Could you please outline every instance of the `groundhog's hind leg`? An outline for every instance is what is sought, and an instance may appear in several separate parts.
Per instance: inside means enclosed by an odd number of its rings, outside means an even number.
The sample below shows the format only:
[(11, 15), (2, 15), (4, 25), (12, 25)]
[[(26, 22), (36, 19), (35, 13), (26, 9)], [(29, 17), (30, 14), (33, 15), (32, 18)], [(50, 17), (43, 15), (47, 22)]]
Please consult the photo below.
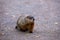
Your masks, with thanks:
[(15, 30), (16, 29), (20, 31), (20, 28), (17, 26), (15, 26)]

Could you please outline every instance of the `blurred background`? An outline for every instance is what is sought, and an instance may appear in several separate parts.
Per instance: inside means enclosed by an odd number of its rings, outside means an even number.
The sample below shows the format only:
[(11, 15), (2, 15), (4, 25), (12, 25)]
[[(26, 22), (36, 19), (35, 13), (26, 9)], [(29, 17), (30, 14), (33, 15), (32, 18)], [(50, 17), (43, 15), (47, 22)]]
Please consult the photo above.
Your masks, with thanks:
[[(60, 40), (60, 0), (0, 0), (0, 40)], [(15, 29), (16, 23), (17, 20), (20, 15), (31, 15), (35, 17), (35, 23), (34, 28), (34, 32), (30, 34), (31, 33), (26, 32), (22, 32), (18, 31)]]

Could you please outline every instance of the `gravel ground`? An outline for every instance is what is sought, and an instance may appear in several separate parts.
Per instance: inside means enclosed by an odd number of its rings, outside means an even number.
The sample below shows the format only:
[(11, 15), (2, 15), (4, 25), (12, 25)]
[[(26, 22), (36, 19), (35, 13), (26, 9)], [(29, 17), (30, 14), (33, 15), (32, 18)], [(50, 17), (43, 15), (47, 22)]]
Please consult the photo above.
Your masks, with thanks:
[[(0, 40), (60, 40), (60, 0), (0, 0)], [(20, 15), (33, 15), (35, 18), (35, 23), (34, 32), (32, 33), (25, 32), (21, 32), (15, 29), (16, 23), (17, 20)]]

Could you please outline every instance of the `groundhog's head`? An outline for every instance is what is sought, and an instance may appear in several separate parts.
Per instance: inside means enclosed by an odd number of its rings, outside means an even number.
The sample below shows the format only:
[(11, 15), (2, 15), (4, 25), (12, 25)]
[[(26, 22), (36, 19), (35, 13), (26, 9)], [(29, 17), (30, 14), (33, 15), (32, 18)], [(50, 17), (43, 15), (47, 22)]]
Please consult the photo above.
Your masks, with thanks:
[(26, 16), (26, 21), (27, 19), (28, 23), (34, 23), (35, 18), (32, 16)]

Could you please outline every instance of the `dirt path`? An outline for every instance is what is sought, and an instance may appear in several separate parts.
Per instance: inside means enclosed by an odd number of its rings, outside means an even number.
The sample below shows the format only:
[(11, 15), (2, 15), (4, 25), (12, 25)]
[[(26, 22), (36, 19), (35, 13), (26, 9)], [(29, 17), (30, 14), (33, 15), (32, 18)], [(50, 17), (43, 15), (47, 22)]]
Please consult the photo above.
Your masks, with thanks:
[[(60, 40), (60, 0), (0, 0), (0, 40)], [(35, 25), (34, 32), (31, 34), (27, 32), (23, 33), (25, 32), (20, 32), (15, 29), (16, 21), (20, 15), (23, 15), (21, 14), (25, 15), (29, 14), (27, 15), (33, 15), (34, 16), (36, 20), (35, 21)]]

